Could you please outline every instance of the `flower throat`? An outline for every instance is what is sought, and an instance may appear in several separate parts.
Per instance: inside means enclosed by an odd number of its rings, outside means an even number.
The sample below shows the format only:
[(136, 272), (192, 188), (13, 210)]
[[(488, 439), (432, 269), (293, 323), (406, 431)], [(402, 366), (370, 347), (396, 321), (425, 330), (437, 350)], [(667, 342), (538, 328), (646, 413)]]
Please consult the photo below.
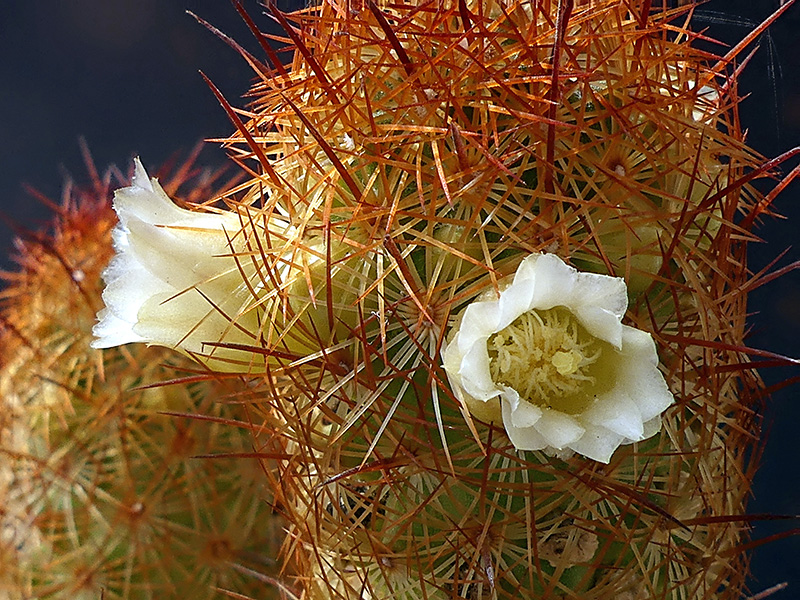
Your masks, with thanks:
[(518, 392), (521, 398), (537, 406), (552, 408), (570, 414), (575, 414), (585, 409), (597, 390), (603, 352), (608, 344), (589, 334), (572, 313), (561, 306), (546, 310), (531, 310), (521, 315), (505, 328), (489, 337), (487, 344), (490, 362), (490, 372), (493, 382), (511, 387)]

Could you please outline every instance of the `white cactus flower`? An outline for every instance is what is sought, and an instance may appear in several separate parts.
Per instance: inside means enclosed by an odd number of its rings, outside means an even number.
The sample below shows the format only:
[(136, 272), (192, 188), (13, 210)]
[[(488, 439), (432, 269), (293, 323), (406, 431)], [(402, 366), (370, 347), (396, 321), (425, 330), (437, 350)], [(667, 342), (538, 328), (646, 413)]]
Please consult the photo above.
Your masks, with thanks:
[(105, 305), (98, 315), (99, 321), (94, 328), (93, 348), (106, 348), (133, 342), (143, 342), (171, 347), (198, 356), (222, 358), (226, 353), (212, 344), (221, 342), (226, 343), (253, 344), (258, 327), (254, 311), (248, 310), (254, 302), (253, 294), (244, 281), (241, 269), (247, 267), (246, 261), (237, 261), (233, 254), (245, 245), (234, 235), (242, 230), (239, 216), (233, 213), (214, 214), (185, 210), (175, 205), (156, 180), (150, 178), (137, 158), (132, 185), (116, 191), (113, 204), (120, 220), (112, 235), (116, 254), (104, 273), (106, 287), (102, 295)]
[(510, 285), (501, 290), (498, 298), (478, 300), (467, 307), (455, 332), (443, 352), (444, 367), (457, 397), (472, 413), (484, 420), (501, 422), (516, 449), (566, 453), (573, 451), (606, 464), (620, 445), (647, 439), (660, 429), (660, 415), (674, 400), (659, 369), (655, 344), (650, 334), (620, 323), (627, 307), (627, 288), (622, 278), (577, 271), (552, 254), (534, 254), (523, 259)]

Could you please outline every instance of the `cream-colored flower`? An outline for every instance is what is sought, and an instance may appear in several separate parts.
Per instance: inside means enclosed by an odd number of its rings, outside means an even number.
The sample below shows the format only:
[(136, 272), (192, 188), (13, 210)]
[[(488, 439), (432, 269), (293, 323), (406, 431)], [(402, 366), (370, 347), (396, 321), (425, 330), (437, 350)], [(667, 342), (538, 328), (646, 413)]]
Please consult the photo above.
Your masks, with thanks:
[(535, 254), (523, 259), (511, 283), (495, 298), (476, 301), (466, 308), (456, 331), (443, 353), (445, 369), (458, 399), (475, 415), (485, 420), (501, 420), (512, 443), (520, 450), (574, 451), (605, 464), (620, 445), (646, 439), (660, 430), (660, 415), (674, 400), (658, 367), (657, 349), (649, 333), (621, 324), (627, 305), (626, 285), (621, 278), (577, 271), (552, 254)]
[(245, 245), (236, 235), (242, 231), (239, 215), (232, 213), (215, 214), (180, 209), (165, 193), (156, 179), (149, 178), (140, 161), (136, 159), (132, 185), (115, 192), (114, 207), (120, 221), (113, 231), (115, 255), (104, 274), (106, 285), (103, 295), (105, 307), (98, 315), (99, 321), (94, 328), (93, 348), (106, 348), (132, 342), (144, 342), (176, 348), (191, 354), (208, 358), (221, 358), (231, 354), (214, 345), (218, 343), (253, 344), (258, 327), (255, 311), (249, 309), (254, 303), (253, 290), (245, 284), (242, 269), (252, 269), (247, 260), (237, 259), (233, 255)]

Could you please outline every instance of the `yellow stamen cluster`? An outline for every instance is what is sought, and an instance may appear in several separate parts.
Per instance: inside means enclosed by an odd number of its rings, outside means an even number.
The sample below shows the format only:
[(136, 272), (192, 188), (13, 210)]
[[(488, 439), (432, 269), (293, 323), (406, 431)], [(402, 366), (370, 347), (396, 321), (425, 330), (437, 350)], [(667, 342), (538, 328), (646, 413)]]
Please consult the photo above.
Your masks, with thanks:
[(597, 383), (597, 363), (603, 351), (602, 342), (589, 334), (568, 310), (559, 307), (547, 310), (531, 310), (521, 315), (505, 328), (491, 336), (488, 341), (488, 349), (490, 360), (490, 371), (493, 381), (511, 387), (517, 391), (521, 398), (538, 406), (554, 408), (569, 414), (575, 414), (584, 409)]

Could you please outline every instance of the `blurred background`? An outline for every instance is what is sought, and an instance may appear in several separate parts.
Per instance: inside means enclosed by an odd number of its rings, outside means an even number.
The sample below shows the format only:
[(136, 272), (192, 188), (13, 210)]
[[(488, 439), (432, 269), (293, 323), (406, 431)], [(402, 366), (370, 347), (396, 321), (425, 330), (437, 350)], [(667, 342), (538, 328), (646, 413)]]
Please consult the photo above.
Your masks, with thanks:
[[(243, 106), (252, 71), (236, 53), (187, 14), (190, 10), (227, 33), (259, 57), (259, 48), (230, 2), (223, 0), (6, 0), (0, 3), (0, 210), (9, 222), (28, 228), (41, 228), (49, 212), (23, 189), (25, 183), (58, 201), (65, 179), (88, 180), (78, 140), (85, 139), (99, 170), (113, 163), (125, 172), (136, 154), (152, 170), (179, 151), (187, 152), (201, 139), (227, 136), (233, 127), (197, 71), (205, 72), (234, 106)], [(740, 79), (740, 95), (749, 94), (740, 107), (751, 145), (770, 158), (800, 144), (800, 5), (792, 7), (759, 41), (760, 48)], [(748, 513), (800, 514), (800, 388), (790, 386), (775, 393), (769, 402), (766, 420), (769, 436)], [(752, 331), (748, 342), (751, 346), (800, 358), (800, 269), (752, 293), (750, 305)], [(800, 185), (792, 185), (780, 196), (775, 207), (786, 219), (765, 218), (759, 231), (765, 242), (751, 246), (751, 267), (757, 271), (783, 251), (789, 249), (780, 266), (800, 259)], [(734, 44), (782, 4), (779, 0), (712, 0), (698, 8), (695, 24), (722, 43)], [(800, 599), (800, 535), (759, 546), (753, 554), (751, 593), (788, 581), (790, 587), (775, 594), (776, 600)], [(12, 227), (0, 221), (0, 269), (11, 269)], [(756, 522), (753, 536), (762, 538), (800, 527), (799, 522)], [(243, 1), (263, 30), (277, 31), (255, 0)], [(769, 385), (800, 374), (800, 367), (763, 372)], [(223, 163), (224, 151), (209, 143), (200, 161), (211, 166)], [(279, 9), (297, 8), (298, 0), (278, 0)], [(714, 49), (724, 54), (724, 45)]]

